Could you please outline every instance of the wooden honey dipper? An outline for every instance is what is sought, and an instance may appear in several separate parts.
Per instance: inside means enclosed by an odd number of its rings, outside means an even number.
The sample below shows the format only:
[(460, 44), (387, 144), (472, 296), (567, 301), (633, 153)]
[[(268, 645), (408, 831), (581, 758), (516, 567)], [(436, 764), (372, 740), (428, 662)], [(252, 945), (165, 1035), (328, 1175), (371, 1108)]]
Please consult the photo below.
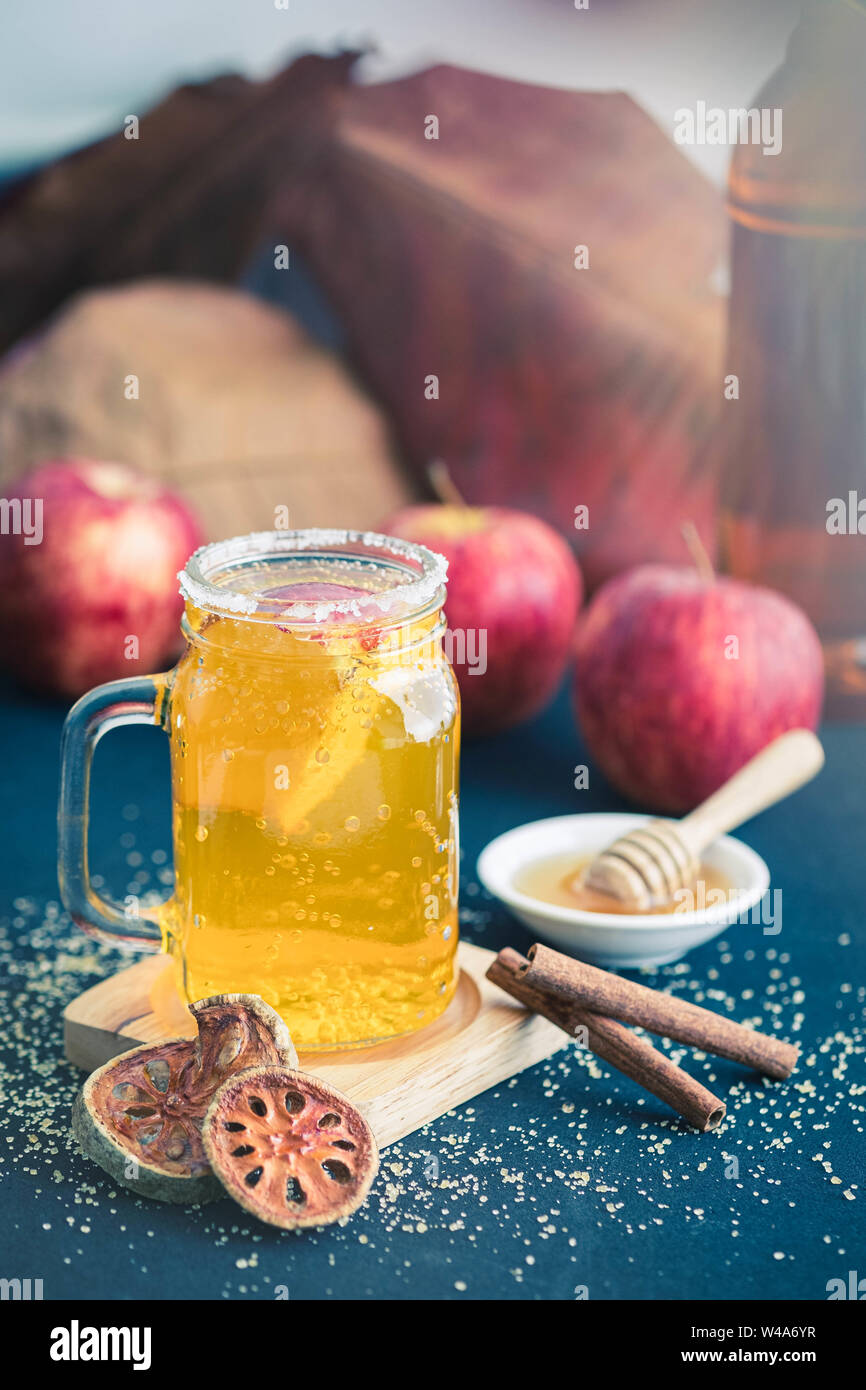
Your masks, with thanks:
[(671, 900), (678, 890), (689, 887), (697, 877), (702, 852), (712, 841), (793, 792), (815, 776), (824, 764), (823, 747), (813, 732), (797, 728), (778, 737), (742, 767), (708, 799), (681, 820), (654, 819), (617, 840), (593, 859), (582, 877), (582, 886), (611, 896), (638, 914)]

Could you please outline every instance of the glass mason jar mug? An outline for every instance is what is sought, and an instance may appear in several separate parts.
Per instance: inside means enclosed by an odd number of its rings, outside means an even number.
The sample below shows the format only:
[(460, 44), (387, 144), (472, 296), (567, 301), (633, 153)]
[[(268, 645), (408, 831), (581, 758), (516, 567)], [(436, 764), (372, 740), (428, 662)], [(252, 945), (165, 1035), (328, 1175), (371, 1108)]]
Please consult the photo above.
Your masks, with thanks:
[[(315, 530), (256, 534), (202, 547), (181, 574), (187, 649), (169, 674), (107, 683), (84, 696), (69, 713), (64, 732), (59, 822), (61, 892), (70, 914), (86, 931), (173, 955), (182, 989), (190, 1000), (221, 992), (258, 993), (282, 1014), (299, 1048), (322, 1049), (360, 1045), (415, 1031), (440, 1015), (454, 993), (457, 926), (459, 700), (454, 676), (442, 650), (445, 561), (422, 547), (376, 535)], [(175, 887), (173, 896), (146, 916), (131, 917), (96, 894), (89, 877), (87, 851), (89, 771), (94, 744), (109, 728), (135, 722), (160, 724), (170, 736), (172, 771)]]

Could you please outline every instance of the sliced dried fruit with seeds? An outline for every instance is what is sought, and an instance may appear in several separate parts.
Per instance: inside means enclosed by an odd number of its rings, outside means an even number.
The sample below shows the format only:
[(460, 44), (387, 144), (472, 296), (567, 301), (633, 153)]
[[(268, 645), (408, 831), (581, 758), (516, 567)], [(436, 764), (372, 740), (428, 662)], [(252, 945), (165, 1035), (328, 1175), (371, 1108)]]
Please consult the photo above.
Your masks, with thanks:
[(179, 1039), (137, 1047), (108, 1062), (89, 1077), (74, 1103), (71, 1129), (84, 1152), (120, 1183), (142, 1195), (169, 1202), (204, 1202), (220, 1197), (222, 1188), (210, 1169), (200, 1131), (213, 1095), (226, 1080), (242, 1070), (268, 1062), (297, 1066), (297, 1055), (284, 1022), (258, 995), (215, 995), (189, 1006), (199, 1027), (197, 1039)]
[(197, 1024), (196, 1055), (199, 1068), (204, 1075), (219, 1074), (222, 1081), (240, 1069), (275, 1061), (294, 1067), (298, 1067), (298, 1056), (286, 1025), (273, 1008), (257, 995), (239, 994), (222, 994), (197, 1001), (189, 1006)]
[(241, 1206), (265, 1222), (285, 1228), (325, 1225), (353, 1212), (364, 1201), (378, 1169), (378, 1149), (371, 1129), (359, 1111), (342, 1094), (314, 1076), (281, 1066), (262, 1066), (230, 1078), (217, 1093), (205, 1119), (201, 1137), (213, 1170), (229, 1193)]

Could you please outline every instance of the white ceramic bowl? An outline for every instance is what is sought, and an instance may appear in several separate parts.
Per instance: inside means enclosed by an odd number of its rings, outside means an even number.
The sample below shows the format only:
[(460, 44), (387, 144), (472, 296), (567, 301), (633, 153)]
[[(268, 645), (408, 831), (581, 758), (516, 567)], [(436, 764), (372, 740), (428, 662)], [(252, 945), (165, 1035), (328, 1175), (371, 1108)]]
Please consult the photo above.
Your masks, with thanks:
[(649, 915), (604, 914), (542, 902), (514, 888), (514, 880), (528, 864), (572, 850), (576, 859), (607, 847), (612, 841), (652, 818), (639, 814), (587, 813), (550, 818), (520, 826), (497, 837), (481, 853), (477, 867), (478, 877), (490, 893), (501, 900), (536, 936), (585, 961), (611, 968), (653, 966), (671, 962), (716, 935), (759, 902), (769, 885), (770, 873), (763, 859), (739, 840), (729, 836), (721, 837), (702, 855), (705, 863), (723, 873), (737, 892), (736, 896), (696, 911)]

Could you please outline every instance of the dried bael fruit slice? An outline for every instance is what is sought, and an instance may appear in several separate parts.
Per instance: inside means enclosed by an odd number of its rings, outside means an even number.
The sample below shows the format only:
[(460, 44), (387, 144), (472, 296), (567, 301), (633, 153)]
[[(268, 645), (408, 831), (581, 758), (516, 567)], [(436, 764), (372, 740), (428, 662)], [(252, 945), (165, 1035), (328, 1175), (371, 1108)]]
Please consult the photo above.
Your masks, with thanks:
[(189, 1006), (199, 1027), (197, 1039), (179, 1039), (137, 1047), (108, 1062), (89, 1077), (73, 1106), (72, 1130), (84, 1152), (120, 1183), (142, 1195), (169, 1202), (195, 1203), (213, 1200), (222, 1195), (220, 1184), (211, 1172), (202, 1141), (201, 1127), (215, 1093), (228, 1078), (242, 1070), (268, 1062), (297, 1067), (297, 1055), (284, 1022), (258, 995), (217, 995)]
[(214, 1090), (230, 1075), (242, 1069), (277, 1061), (289, 1067), (298, 1067), (298, 1056), (286, 1025), (278, 1013), (258, 995), (236, 994), (220, 994), (192, 1003), (189, 1008), (197, 1023), (196, 1058), (200, 1070), (204, 1075), (217, 1075)]
[(325, 1225), (353, 1212), (364, 1201), (378, 1169), (378, 1147), (368, 1123), (343, 1095), (314, 1076), (284, 1067), (262, 1066), (229, 1079), (215, 1096), (203, 1126), (204, 1146), (213, 1170), (229, 1193), (242, 1207), (266, 1222), (285, 1228)]

